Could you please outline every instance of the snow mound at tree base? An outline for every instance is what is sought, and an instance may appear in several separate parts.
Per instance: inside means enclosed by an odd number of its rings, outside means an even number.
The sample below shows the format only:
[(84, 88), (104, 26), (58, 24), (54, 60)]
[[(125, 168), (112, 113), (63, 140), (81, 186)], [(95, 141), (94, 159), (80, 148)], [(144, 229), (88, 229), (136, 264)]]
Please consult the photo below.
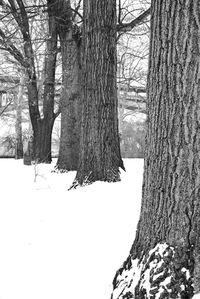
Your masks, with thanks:
[(165, 243), (163, 244), (158, 244), (145, 256), (143, 256), (142, 260), (134, 259), (130, 255), (122, 267), (118, 271), (113, 282), (114, 290), (113, 289), (112, 299), (126, 299), (133, 298), (140, 299), (153, 298), (157, 299), (168, 298), (192, 298), (193, 292), (192, 280), (189, 269), (180, 265), (177, 265), (176, 258), (177, 257), (175, 248)]

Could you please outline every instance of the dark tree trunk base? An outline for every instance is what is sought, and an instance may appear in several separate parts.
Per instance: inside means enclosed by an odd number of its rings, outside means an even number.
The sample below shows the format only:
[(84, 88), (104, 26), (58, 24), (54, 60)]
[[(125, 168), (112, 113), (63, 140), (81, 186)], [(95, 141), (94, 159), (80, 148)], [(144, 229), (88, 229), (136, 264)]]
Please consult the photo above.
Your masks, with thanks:
[(23, 159), (23, 151), (19, 150), (18, 149), (15, 153), (15, 158), (16, 160), (21, 159)]
[(193, 260), (190, 256), (194, 255), (190, 252), (185, 252), (181, 250), (165, 244), (159, 244), (153, 249), (149, 251), (147, 255), (142, 257), (141, 260), (137, 259), (133, 259), (130, 254), (128, 258), (117, 272), (113, 282), (114, 291), (113, 289), (112, 299), (127, 299), (131, 298), (140, 299), (147, 299), (151, 298), (162, 299), (182, 298), (189, 299), (194, 295), (192, 275), (194, 266)]
[(52, 118), (48, 117), (50, 118), (39, 119), (37, 125), (37, 131), (34, 132), (34, 147), (33, 154), (35, 162), (36, 163), (42, 163), (49, 164), (52, 162), (51, 151), (51, 142), (52, 132), (54, 121), (55, 120), (52, 116)]
[(32, 165), (31, 161), (32, 163), (31, 158), (31, 157), (27, 155), (24, 155), (23, 161), (24, 165), (30, 165), (28, 166)]
[(77, 176), (74, 181), (72, 185), (68, 190), (75, 189), (78, 187), (82, 187), (87, 186), (97, 181), (101, 181), (111, 183), (115, 182), (119, 182), (121, 180), (120, 177), (120, 172), (117, 168), (117, 170), (106, 170), (106, 174), (105, 172), (101, 172), (103, 173), (103, 176), (98, 176), (98, 173), (96, 172), (91, 172), (80, 177)]
[(44, 158), (40, 158), (36, 160), (35, 161), (36, 164), (43, 164), (41, 163), (47, 164), (51, 164), (52, 160), (52, 159), (47, 157), (47, 159), (45, 156)]
[(70, 172), (68, 170), (60, 168), (58, 165), (58, 163), (51, 172), (56, 173), (65, 173)]

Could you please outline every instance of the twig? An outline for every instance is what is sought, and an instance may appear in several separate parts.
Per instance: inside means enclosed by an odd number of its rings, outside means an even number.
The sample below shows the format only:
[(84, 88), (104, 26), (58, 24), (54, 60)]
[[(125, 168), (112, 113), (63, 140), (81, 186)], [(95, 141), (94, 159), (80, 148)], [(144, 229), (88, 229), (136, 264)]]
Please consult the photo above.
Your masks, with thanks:
[(0, 113), (0, 117), (2, 115), (12, 102), (11, 100), (3, 109)]

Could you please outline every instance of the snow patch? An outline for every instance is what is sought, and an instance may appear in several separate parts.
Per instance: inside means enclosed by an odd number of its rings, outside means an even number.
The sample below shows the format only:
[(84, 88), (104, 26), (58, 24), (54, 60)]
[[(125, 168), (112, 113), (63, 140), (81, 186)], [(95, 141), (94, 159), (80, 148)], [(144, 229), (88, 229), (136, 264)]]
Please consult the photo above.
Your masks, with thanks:
[[(149, 263), (149, 265), (148, 269), (144, 271), (143, 277), (140, 284), (142, 288), (146, 290), (147, 298), (150, 298), (152, 294), (151, 295), (152, 287), (150, 281), (151, 281), (151, 277), (152, 273), (154, 273), (153, 278), (153, 282), (154, 282), (160, 277), (164, 275), (165, 268), (164, 267), (162, 271), (159, 270), (161, 269), (164, 262), (162, 257), (166, 257), (168, 254), (167, 250), (170, 246), (165, 243), (161, 244), (157, 244), (156, 247), (149, 251), (148, 258), (149, 260), (154, 253), (155, 255), (155, 259)], [(167, 286), (171, 281), (171, 276), (167, 276), (164, 280), (159, 283), (159, 287), (156, 294), (155, 298), (159, 298), (161, 294), (162, 294), (164, 290), (168, 290)], [(146, 262), (144, 266), (143, 264), (143, 269), (146, 264)], [(173, 250), (172, 246), (171, 249)]]
[(122, 272), (118, 277), (118, 281), (120, 281), (119, 286), (114, 290), (112, 295), (112, 299), (115, 299), (120, 298), (120, 297), (124, 292), (125, 289), (126, 293), (130, 292), (130, 293), (134, 294), (134, 290), (140, 278), (142, 268), (139, 264), (139, 260), (137, 259), (131, 259), (131, 264), (130, 268)]

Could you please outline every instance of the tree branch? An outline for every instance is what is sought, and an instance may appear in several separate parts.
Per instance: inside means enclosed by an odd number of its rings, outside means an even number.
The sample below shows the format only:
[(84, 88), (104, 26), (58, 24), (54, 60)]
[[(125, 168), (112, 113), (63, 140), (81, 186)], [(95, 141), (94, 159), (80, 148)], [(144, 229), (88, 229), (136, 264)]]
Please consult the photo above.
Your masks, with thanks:
[(70, 9), (74, 12), (73, 17), (73, 22), (75, 19), (77, 14), (81, 19), (82, 21), (83, 17), (79, 12), (79, 11), (81, 4), (81, 0), (79, 0), (78, 4), (77, 5), (73, 10), (72, 8)]
[(61, 109), (60, 104), (58, 109), (54, 114), (54, 119), (56, 119), (59, 115), (61, 113)]
[(15, 46), (6, 36), (4, 32), (0, 29), (0, 35), (1, 39), (0, 40), (0, 45), (4, 46), (3, 47), (2, 49), (10, 53), (23, 67), (28, 67), (28, 65), (24, 58), (22, 54)]
[(0, 117), (10, 105), (12, 102), (11, 100), (0, 112)]
[(17, 11), (17, 9), (15, 5), (13, 0), (8, 0), (8, 1), (10, 5), (10, 11), (18, 25), (19, 25), (20, 28), (21, 26), (21, 20), (19, 15)]
[(120, 90), (130, 92), (142, 93), (146, 93), (146, 87), (131, 86), (130, 86), (127, 88), (122, 86), (121, 88), (120, 86)]
[(18, 4), (20, 10), (21, 22), (20, 28), (24, 39), (24, 41), (30, 41), (29, 28), (29, 22), (26, 10), (22, 0), (16, 0)]
[(121, 24), (121, 8), (122, 10), (121, 5), (121, 0), (119, 0), (118, 7), (118, 23)]
[(151, 12), (151, 8), (149, 8), (135, 19), (132, 21), (128, 23), (121, 23), (117, 25), (117, 30), (118, 32), (122, 32), (124, 33), (131, 30), (136, 26), (141, 24), (150, 14)]

